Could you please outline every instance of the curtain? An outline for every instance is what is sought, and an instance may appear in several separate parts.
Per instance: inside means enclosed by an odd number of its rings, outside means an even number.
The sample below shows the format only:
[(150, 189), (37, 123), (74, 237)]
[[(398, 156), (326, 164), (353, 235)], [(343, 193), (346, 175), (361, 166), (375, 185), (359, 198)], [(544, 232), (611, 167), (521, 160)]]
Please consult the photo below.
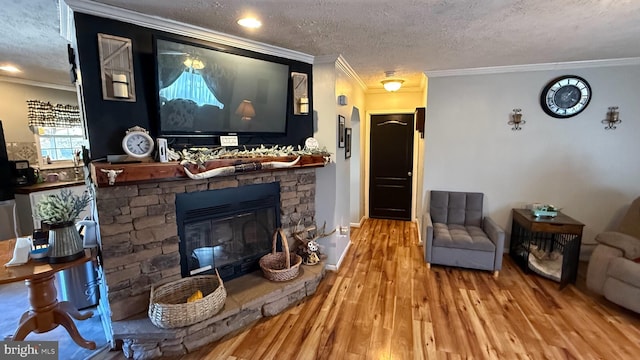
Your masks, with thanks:
[(52, 105), (51, 103), (37, 100), (27, 100), (28, 110), (28, 119), (30, 128), (39, 127), (72, 127), (81, 126), (80, 112), (78, 106), (58, 104)]

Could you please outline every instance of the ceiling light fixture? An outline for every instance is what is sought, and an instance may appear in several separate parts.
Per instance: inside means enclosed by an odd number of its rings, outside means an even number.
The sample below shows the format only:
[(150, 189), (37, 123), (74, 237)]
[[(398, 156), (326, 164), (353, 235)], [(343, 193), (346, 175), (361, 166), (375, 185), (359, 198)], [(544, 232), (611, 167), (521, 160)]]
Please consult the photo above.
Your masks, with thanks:
[(385, 76), (386, 76), (385, 80), (382, 80), (381, 82), (386, 90), (390, 92), (394, 92), (400, 89), (404, 81), (400, 79), (394, 78), (395, 74), (395, 71), (385, 71)]
[(0, 70), (12, 73), (17, 73), (22, 71), (16, 67), (12, 65), (2, 65), (1, 67), (0, 65)]
[(244, 27), (251, 28), (253, 29), (260, 28), (262, 24), (258, 19), (251, 17), (245, 17), (247, 18), (242, 18), (237, 21), (238, 24)]

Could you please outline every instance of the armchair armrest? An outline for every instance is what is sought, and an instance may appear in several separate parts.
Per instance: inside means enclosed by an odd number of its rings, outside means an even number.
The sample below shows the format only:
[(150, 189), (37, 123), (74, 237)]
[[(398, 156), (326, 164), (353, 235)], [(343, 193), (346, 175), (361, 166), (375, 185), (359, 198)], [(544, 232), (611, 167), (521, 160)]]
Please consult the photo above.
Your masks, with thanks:
[(496, 248), (494, 270), (500, 270), (502, 263), (502, 258), (504, 250), (505, 233), (503, 229), (494, 221), (490, 217), (485, 217), (483, 223), (483, 229), (489, 238), (494, 244)]
[(624, 253), (624, 257), (628, 259), (635, 259), (640, 257), (640, 239), (634, 237), (620, 232), (609, 231), (598, 234), (595, 239), (598, 242), (620, 250)]
[(431, 263), (432, 254), (433, 238), (433, 223), (429, 212), (425, 212), (423, 216), (423, 224), (425, 230), (423, 234), (425, 236), (423, 244), (424, 248), (424, 253), (426, 263)]

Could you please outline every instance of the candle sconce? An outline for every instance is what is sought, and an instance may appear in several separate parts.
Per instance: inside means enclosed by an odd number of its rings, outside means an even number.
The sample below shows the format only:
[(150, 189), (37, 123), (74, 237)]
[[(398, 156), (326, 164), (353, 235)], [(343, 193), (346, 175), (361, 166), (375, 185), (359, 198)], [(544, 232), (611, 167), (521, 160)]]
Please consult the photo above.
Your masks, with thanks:
[(608, 108), (608, 111), (606, 115), (606, 119), (602, 120), (602, 123), (608, 125), (604, 128), (607, 130), (611, 130), (616, 129), (616, 125), (621, 123), (622, 122), (619, 116), (618, 106), (613, 106)]
[(99, 33), (98, 39), (103, 100), (111, 100), (136, 102), (133, 67), (132, 44), (132, 39), (125, 38)]
[(518, 131), (522, 129), (520, 125), (524, 125), (527, 121), (522, 120), (522, 110), (520, 109), (513, 109), (513, 113), (511, 115), (511, 119), (508, 123), (508, 124), (513, 126), (512, 129), (514, 131)]

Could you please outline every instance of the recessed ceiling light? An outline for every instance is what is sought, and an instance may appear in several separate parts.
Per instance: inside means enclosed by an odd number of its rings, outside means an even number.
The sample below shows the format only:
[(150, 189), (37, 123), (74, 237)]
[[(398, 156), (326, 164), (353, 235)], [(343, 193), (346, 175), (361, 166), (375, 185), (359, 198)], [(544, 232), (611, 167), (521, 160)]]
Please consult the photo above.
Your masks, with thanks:
[(257, 19), (252, 17), (245, 17), (247, 18), (242, 18), (237, 21), (238, 24), (244, 27), (252, 28), (253, 29), (261, 27), (262, 23)]
[(16, 67), (12, 65), (1, 65), (0, 68), (0, 70), (13, 73), (21, 72), (21, 70)]

